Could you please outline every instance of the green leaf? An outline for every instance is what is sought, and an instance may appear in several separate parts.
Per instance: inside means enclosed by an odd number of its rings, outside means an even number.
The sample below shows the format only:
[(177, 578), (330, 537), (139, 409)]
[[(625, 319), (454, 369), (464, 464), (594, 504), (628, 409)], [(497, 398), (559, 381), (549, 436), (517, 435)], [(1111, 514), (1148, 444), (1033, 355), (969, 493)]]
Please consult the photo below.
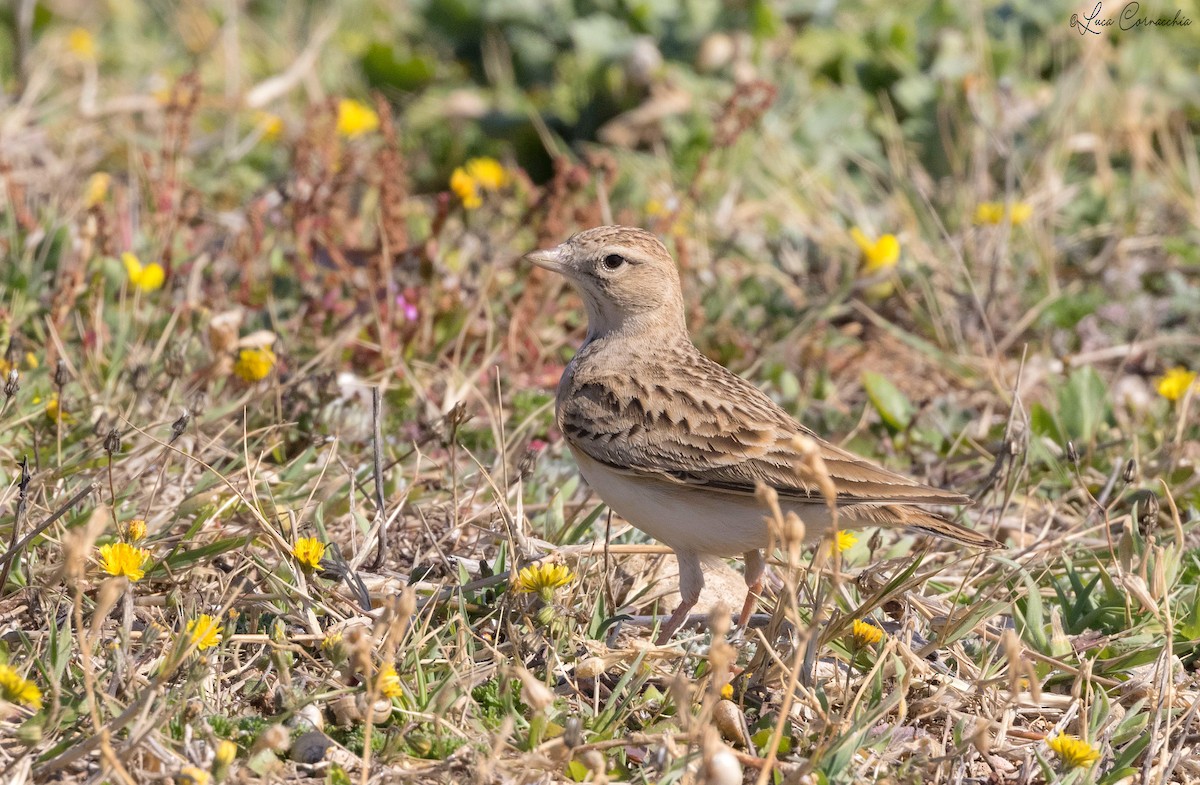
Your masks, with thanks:
[(405, 92), (415, 91), (428, 85), (434, 79), (435, 69), (433, 62), (416, 55), (398, 57), (396, 51), (390, 44), (375, 42), (369, 46), (361, 61), (361, 68), (370, 86), (375, 89), (390, 88)]
[(1064, 442), (1062, 431), (1054, 415), (1040, 403), (1034, 403), (1030, 410), (1030, 425), (1033, 432), (1038, 435), (1047, 437), (1060, 445)]
[(906, 396), (884, 376), (866, 370), (862, 375), (862, 383), (870, 401), (888, 427), (894, 431), (904, 430), (912, 419), (913, 407)]
[[(219, 540), (198, 548), (178, 552), (168, 557), (165, 562), (171, 569), (176, 571), (198, 562), (207, 562), (217, 555), (243, 547), (253, 539), (249, 536), (244, 536)], [(156, 571), (160, 565), (156, 565), (150, 572)]]
[(1096, 436), (1101, 425), (1111, 418), (1111, 406), (1108, 400), (1106, 385), (1092, 367), (1078, 368), (1071, 373), (1066, 386), (1059, 390), (1058, 398), (1059, 410), (1059, 421), (1062, 423), (1068, 437), (1089, 444)]
[(590, 770), (583, 764), (580, 761), (572, 759), (567, 763), (567, 774), (574, 782), (582, 782), (588, 777)]
[(1184, 622), (1177, 627), (1178, 631), (1186, 638), (1190, 640), (1200, 639), (1200, 587), (1192, 586), (1193, 593), (1192, 606)]

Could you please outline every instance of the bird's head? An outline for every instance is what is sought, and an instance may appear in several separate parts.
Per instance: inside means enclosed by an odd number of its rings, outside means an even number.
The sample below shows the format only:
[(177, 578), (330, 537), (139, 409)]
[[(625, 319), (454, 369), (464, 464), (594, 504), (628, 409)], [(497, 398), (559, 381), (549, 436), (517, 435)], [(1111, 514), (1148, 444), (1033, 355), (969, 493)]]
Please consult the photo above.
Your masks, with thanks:
[(589, 339), (621, 332), (686, 334), (681, 288), (676, 264), (663, 244), (652, 234), (641, 229), (622, 226), (602, 226), (578, 233), (554, 248), (532, 252), (525, 257), (540, 267), (563, 274), (581, 294), (588, 312), (589, 322)]

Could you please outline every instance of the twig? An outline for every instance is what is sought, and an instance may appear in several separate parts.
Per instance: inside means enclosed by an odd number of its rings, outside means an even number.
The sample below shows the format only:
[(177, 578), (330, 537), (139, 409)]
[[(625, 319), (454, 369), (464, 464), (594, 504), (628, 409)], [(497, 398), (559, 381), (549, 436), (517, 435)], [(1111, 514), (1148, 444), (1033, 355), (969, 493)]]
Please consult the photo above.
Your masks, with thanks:
[(4, 554), (0, 558), (0, 566), (7, 572), (9, 565), (24, 548), (29, 543), (57, 521), (73, 507), (91, 493), (99, 491), (100, 487), (98, 482), (93, 481), (85, 488), (77, 493), (62, 507), (14, 545)]
[[(21, 463), (21, 476), (18, 488), (18, 499), (16, 505), (9, 549), (6, 555), (17, 553), (17, 538), (20, 528), (21, 521), (27, 506), (27, 491), (31, 476), (28, 470), (28, 457), (24, 456)], [(3, 568), (0, 572), (0, 595), (2, 595), (11, 569), (12, 559), (7, 559), (4, 563)]]
[(295, 59), (289, 68), (282, 73), (264, 80), (249, 90), (245, 96), (244, 105), (252, 109), (259, 109), (284, 95), (302, 83), (312, 70), (323, 46), (338, 27), (336, 18), (332, 17), (323, 21), (313, 33), (308, 45)]
[(383, 488), (382, 460), (381, 391), (377, 384), (372, 389), (372, 407), (373, 441), (372, 445), (375, 501), (377, 506), (377, 514), (380, 518), (380, 525), (377, 537), (377, 550), (374, 560), (369, 566), (370, 571), (378, 570), (383, 564), (387, 549), (389, 520), (386, 516)]

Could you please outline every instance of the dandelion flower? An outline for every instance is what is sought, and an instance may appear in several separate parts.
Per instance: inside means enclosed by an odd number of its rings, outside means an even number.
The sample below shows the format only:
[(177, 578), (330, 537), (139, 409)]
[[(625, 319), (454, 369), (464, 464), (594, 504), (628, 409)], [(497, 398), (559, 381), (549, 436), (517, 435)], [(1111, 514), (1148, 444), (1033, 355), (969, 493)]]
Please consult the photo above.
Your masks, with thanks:
[(520, 570), (516, 583), (516, 591), (524, 593), (538, 593), (544, 596), (563, 586), (569, 584), (576, 576), (564, 565), (543, 563), (530, 565)]
[(858, 542), (857, 536), (853, 533), (849, 531), (839, 530), (836, 537), (836, 546), (839, 553), (845, 552), (852, 547)]
[(82, 60), (95, 60), (97, 50), (94, 38), (89, 31), (81, 27), (75, 27), (68, 33), (66, 43), (68, 51)]
[(256, 123), (262, 134), (263, 139), (270, 141), (275, 141), (282, 135), (284, 128), (283, 120), (277, 115), (267, 112), (256, 112)]
[(853, 227), (850, 232), (851, 236), (861, 253), (865, 273), (872, 274), (884, 271), (896, 266), (899, 260), (900, 248), (898, 240), (893, 234), (885, 234), (875, 240), (870, 239), (857, 227)]
[(174, 778), (175, 785), (210, 785), (212, 779), (210, 773), (206, 770), (202, 768), (189, 765), (181, 768)]
[(294, 557), (306, 568), (314, 569), (318, 567), (326, 549), (326, 545), (313, 537), (305, 537), (297, 540), (292, 551)]
[(1100, 751), (1087, 742), (1074, 735), (1060, 734), (1046, 740), (1048, 745), (1068, 769), (1087, 767), (1096, 761), (1101, 757)]
[(86, 207), (90, 208), (102, 203), (107, 195), (111, 182), (111, 175), (104, 172), (96, 172), (90, 176), (85, 187), (84, 194), (84, 202)]
[(389, 662), (379, 670), (377, 681), (377, 687), (380, 694), (389, 699), (400, 697), (403, 693), (401, 682), (394, 665)]
[(1175, 367), (1167, 371), (1162, 377), (1156, 379), (1156, 391), (1163, 397), (1170, 401), (1176, 401), (1182, 398), (1196, 381), (1197, 373), (1182, 367)]
[(354, 138), (375, 131), (379, 126), (379, 118), (375, 110), (368, 105), (352, 99), (343, 99), (338, 103), (337, 124), (337, 133), (348, 138)]
[(249, 383), (260, 381), (269, 375), (276, 362), (276, 356), (269, 347), (260, 347), (242, 349), (234, 366), (234, 374), (243, 381)]
[(468, 160), (465, 165), (465, 171), (480, 188), (489, 191), (500, 190), (508, 184), (508, 172), (496, 159), (488, 157), (479, 157)]
[(7, 664), (0, 664), (0, 699), (10, 703), (19, 704), (37, 710), (42, 707), (42, 697), (40, 689), (34, 682), (23, 677)]
[(457, 167), (452, 173), (449, 183), (451, 189), (460, 199), (465, 209), (472, 210), (482, 207), (482, 199), (477, 181), (462, 167)]
[[(853, 227), (850, 233), (853, 240), (860, 250), (863, 277), (872, 278), (880, 277), (888, 278), (898, 264), (900, 252), (899, 240), (892, 234), (885, 234), (875, 240), (871, 240), (857, 227)], [(881, 300), (889, 296), (894, 290), (893, 280), (882, 280), (867, 287), (864, 293), (873, 300)]]
[[(1006, 214), (1006, 204), (997, 202), (983, 202), (977, 206), (974, 216), (974, 223), (979, 224), (997, 225), (1004, 223)], [(1008, 223), (1014, 226), (1018, 226), (1026, 222), (1032, 215), (1032, 207), (1027, 203), (1018, 201), (1007, 205), (1007, 217)]]
[(203, 651), (218, 645), (221, 638), (220, 634), (221, 628), (218, 619), (208, 614), (202, 614), (187, 623), (185, 633), (187, 644), (195, 643), (198, 650)]
[(102, 569), (109, 574), (115, 576), (125, 576), (131, 581), (137, 581), (144, 577), (144, 566), (150, 555), (148, 551), (123, 542), (103, 545), (99, 549)]
[(855, 618), (852, 624), (851, 636), (853, 641), (856, 646), (863, 647), (871, 646), (881, 641), (884, 635), (883, 631), (878, 627), (873, 624)]
[(126, 270), (130, 283), (137, 288), (144, 292), (150, 292), (161, 288), (165, 279), (165, 271), (159, 263), (151, 263), (147, 265), (143, 265), (137, 256), (130, 252), (126, 252), (121, 255), (121, 260)]
[(57, 394), (52, 394), (44, 407), (45, 416), (52, 422), (71, 423), (74, 418), (62, 407)]

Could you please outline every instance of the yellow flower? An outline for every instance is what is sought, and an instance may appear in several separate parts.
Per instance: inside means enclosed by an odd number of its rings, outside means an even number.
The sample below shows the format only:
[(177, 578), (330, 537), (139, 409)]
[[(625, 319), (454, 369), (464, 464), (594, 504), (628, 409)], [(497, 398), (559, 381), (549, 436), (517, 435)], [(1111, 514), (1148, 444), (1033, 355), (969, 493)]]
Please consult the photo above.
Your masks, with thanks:
[(850, 233), (852, 238), (860, 250), (865, 273), (872, 274), (895, 267), (899, 260), (900, 248), (897, 238), (892, 234), (885, 234), (873, 242), (857, 227), (853, 227)]
[[(1005, 221), (1006, 204), (997, 202), (983, 202), (977, 206), (974, 216), (974, 223), (979, 224), (999, 225)], [(1007, 218), (1009, 223), (1014, 226), (1018, 226), (1026, 222), (1032, 215), (1032, 207), (1027, 203), (1018, 201), (1007, 205), (1008, 214)]]
[(111, 175), (104, 172), (96, 172), (90, 176), (85, 187), (84, 196), (84, 202), (86, 207), (90, 208), (102, 203), (108, 192), (111, 182)]
[(489, 157), (470, 158), (464, 165), (455, 169), (452, 173), (449, 183), (451, 190), (459, 197), (465, 209), (471, 210), (479, 208), (482, 204), (481, 191), (494, 191), (505, 187), (509, 181), (508, 171), (496, 160)]
[(352, 138), (375, 131), (379, 126), (379, 117), (373, 108), (361, 102), (351, 99), (342, 99), (338, 104), (337, 127), (337, 133), (348, 138)]
[(544, 596), (555, 589), (569, 584), (576, 576), (564, 565), (559, 565), (544, 563), (530, 565), (520, 570), (516, 583), (516, 591), (524, 593), (539, 593)]
[(188, 622), (185, 631), (187, 638), (186, 644), (195, 643), (198, 650), (202, 651), (217, 646), (220, 642), (220, 637), (221, 628), (218, 619), (208, 614), (202, 614), (195, 619)]
[(81, 27), (75, 27), (68, 33), (66, 45), (69, 51), (82, 60), (94, 60), (96, 55), (96, 46), (92, 34), (87, 30)]
[(258, 111), (255, 116), (257, 125), (261, 131), (264, 139), (271, 141), (275, 141), (282, 135), (284, 128), (283, 120), (277, 115), (263, 111)]
[(1072, 735), (1060, 734), (1046, 740), (1048, 745), (1062, 761), (1067, 768), (1075, 768), (1088, 767), (1101, 757), (1100, 751), (1084, 740)]
[(852, 624), (851, 636), (855, 645), (861, 647), (870, 646), (880, 642), (883, 638), (884, 634), (882, 630), (873, 624), (855, 618)]
[(853, 533), (848, 531), (838, 530), (836, 538), (836, 545), (839, 553), (844, 552), (852, 547), (858, 542), (858, 537)]
[(377, 684), (378, 690), (381, 695), (389, 699), (400, 697), (403, 693), (401, 682), (393, 664), (388, 663), (379, 670)]
[(226, 768), (233, 762), (236, 757), (238, 749), (237, 745), (233, 741), (226, 739), (222, 739), (216, 746), (214, 754), (214, 766), (219, 767)]
[(62, 407), (57, 394), (52, 394), (46, 403), (44, 409), (45, 416), (52, 422), (70, 423), (74, 421), (74, 417)]
[(210, 785), (211, 781), (211, 776), (209, 772), (204, 769), (194, 766), (189, 765), (181, 768), (174, 778), (175, 785)]
[(145, 519), (132, 519), (127, 525), (127, 539), (132, 542), (136, 542), (144, 539), (147, 533), (147, 525)]
[(125, 267), (129, 280), (132, 285), (145, 292), (150, 292), (158, 289), (163, 285), (165, 278), (164, 269), (157, 263), (153, 263), (143, 266), (137, 256), (130, 252), (126, 252), (121, 255), (121, 260)]
[(148, 551), (123, 542), (103, 545), (99, 549), (102, 568), (111, 575), (116, 576), (124, 575), (131, 581), (137, 581), (144, 577), (144, 566), (150, 555)]
[(727, 700), (731, 700), (734, 694), (733, 684), (727, 682), (721, 689), (720, 693), (722, 697)]
[(269, 375), (276, 362), (276, 356), (269, 347), (243, 348), (239, 353), (238, 359), (234, 367), (234, 372), (237, 377), (248, 383), (260, 381)]
[(465, 165), (466, 173), (474, 180), (477, 185), (485, 190), (492, 191), (498, 190), (506, 186), (508, 182), (508, 174), (503, 165), (493, 158), (488, 157), (470, 158)]
[(313, 537), (299, 538), (293, 548), (292, 554), (303, 566), (313, 569), (318, 567), (325, 551), (326, 545)]
[(867, 297), (873, 300), (881, 300), (891, 295), (894, 290), (894, 283), (891, 279), (891, 273), (899, 262), (900, 248), (897, 238), (891, 234), (885, 234), (876, 240), (869, 239), (858, 227), (853, 227), (850, 233), (853, 240), (860, 250), (862, 270), (864, 276), (870, 278), (880, 277), (885, 279), (867, 286), (864, 291)]
[(10, 666), (6, 664), (0, 664), (0, 699), (11, 703), (24, 705), (30, 708), (37, 710), (42, 707), (42, 697), (40, 689), (33, 681), (24, 678)]
[(482, 204), (482, 200), (477, 182), (463, 167), (457, 167), (452, 173), (449, 183), (451, 189), (461, 200), (465, 209), (471, 210), (479, 208)]
[(1161, 396), (1171, 401), (1177, 401), (1185, 395), (1197, 379), (1197, 373), (1182, 367), (1174, 367), (1167, 371), (1163, 376), (1156, 380), (1156, 389)]

